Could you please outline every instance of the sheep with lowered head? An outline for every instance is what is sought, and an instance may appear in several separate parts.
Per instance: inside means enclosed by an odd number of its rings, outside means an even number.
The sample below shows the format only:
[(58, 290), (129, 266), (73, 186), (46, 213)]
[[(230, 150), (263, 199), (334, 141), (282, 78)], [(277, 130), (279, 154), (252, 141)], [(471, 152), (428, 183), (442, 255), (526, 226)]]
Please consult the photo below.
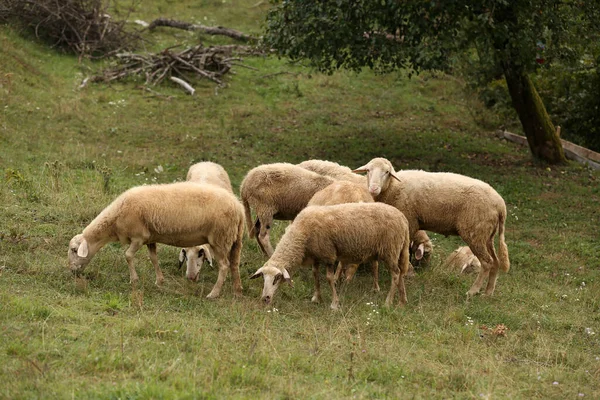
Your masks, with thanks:
[(288, 270), (300, 265), (308, 265), (320, 262), (327, 264), (327, 276), (332, 292), (331, 308), (336, 309), (340, 306), (335, 286), (336, 281), (334, 267), (336, 260), (340, 261), (343, 266), (374, 260), (384, 261), (391, 273), (391, 287), (386, 299), (386, 305), (392, 305), (396, 288), (400, 291), (400, 303), (405, 304), (407, 300), (404, 283), (404, 277), (409, 267), (409, 238), (408, 223), (403, 213), (391, 206), (380, 203), (349, 203), (329, 206), (311, 206), (303, 210), (287, 228), (271, 258), (251, 276), (251, 280), (262, 276), (264, 280), (262, 299), (267, 305), (271, 302), (276, 291), (281, 282), (291, 280)]
[[(315, 193), (334, 182), (332, 178), (324, 176), (289, 163), (275, 163), (258, 166), (249, 171), (240, 186), (240, 195), (244, 206), (249, 236), (256, 238), (260, 248), (267, 256), (272, 256), (273, 250), (269, 237), (271, 227), (274, 219), (281, 220), (293, 220), (307, 205)], [(252, 223), (251, 211), (253, 208), (256, 214), (256, 223)]]
[(433, 250), (433, 246), (431, 241), (429, 237), (425, 231), (419, 229), (411, 239), (410, 251), (411, 255), (411, 264), (415, 267), (420, 267), (421, 264), (428, 265), (430, 261), (431, 254)]
[(104, 245), (117, 241), (128, 246), (125, 255), (129, 268), (131, 282), (135, 283), (139, 280), (134, 265), (134, 255), (143, 245), (147, 246), (156, 274), (156, 284), (160, 285), (164, 278), (159, 266), (156, 251), (156, 244), (160, 243), (179, 247), (190, 247), (208, 243), (219, 261), (219, 273), (217, 281), (207, 297), (213, 298), (219, 295), (228, 271), (231, 270), (235, 295), (241, 294), (242, 288), (239, 273), (239, 266), (244, 226), (243, 208), (237, 199), (225, 190), (209, 185), (204, 186), (188, 182), (153, 185), (135, 187), (124, 192), (100, 213), (82, 232), (71, 239), (68, 252), (69, 268), (74, 273), (81, 271)]
[[(341, 180), (331, 184), (318, 192), (313, 196), (307, 206), (319, 205), (323, 206), (350, 203), (372, 203), (374, 201), (366, 186), (366, 182), (356, 183), (345, 180)], [(371, 266), (373, 277), (373, 289), (379, 293), (380, 289), (378, 282), (378, 261), (372, 261)], [(347, 266), (347, 270), (345, 271), (346, 281), (350, 281), (353, 277), (359, 265), (354, 264)], [(321, 297), (320, 293), (318, 275), (318, 266), (315, 264), (316, 271), (314, 271), (316, 289), (314, 298), (320, 301)], [(337, 281), (342, 271), (342, 265), (339, 263), (335, 275)], [(364, 179), (364, 178), (350, 172), (350, 175), (356, 176)]]
[[(419, 229), (431, 231), (445, 235), (459, 235), (469, 246), (482, 265), (482, 269), (466, 295), (471, 296), (479, 292), (486, 278), (488, 279), (485, 295), (493, 295), (499, 268), (508, 273), (510, 265), (507, 247), (504, 236), (506, 213), (506, 208), (503, 198), (489, 185), (479, 180), (453, 173), (433, 173), (417, 170), (395, 171), (390, 161), (384, 158), (376, 158), (353, 172), (367, 173), (368, 187), (376, 201), (392, 205), (404, 213), (409, 222), (411, 238)], [(499, 250), (497, 255), (494, 246), (494, 238), (497, 233), (499, 237)]]
[(443, 264), (444, 268), (447, 268), (454, 271), (459, 271), (460, 274), (475, 272), (479, 273), (481, 269), (481, 264), (477, 257), (473, 253), (468, 246), (462, 246), (457, 249), (450, 254)]
[[(189, 169), (187, 175), (187, 181), (205, 185), (213, 185), (226, 190), (234, 196), (229, 176), (226, 171), (221, 165), (208, 161), (193, 164)], [(187, 278), (194, 281), (198, 280), (200, 269), (206, 259), (212, 267), (212, 253), (209, 244), (185, 248), (180, 250), (179, 259), (179, 268), (186, 262), (186, 274)]]

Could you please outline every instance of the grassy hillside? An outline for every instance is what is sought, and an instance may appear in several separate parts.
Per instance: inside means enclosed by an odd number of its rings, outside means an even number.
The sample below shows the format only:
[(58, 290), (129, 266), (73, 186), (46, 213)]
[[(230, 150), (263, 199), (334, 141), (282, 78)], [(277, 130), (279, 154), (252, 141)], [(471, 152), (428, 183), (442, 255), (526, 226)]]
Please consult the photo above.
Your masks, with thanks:
[[(211, 82), (195, 82), (196, 96), (188, 96), (173, 84), (152, 88), (161, 95), (141, 90), (139, 81), (77, 88), (99, 65), (57, 52), (8, 27), (0, 28), (0, 398), (558, 398), (600, 398), (600, 175), (576, 164), (552, 169), (533, 163), (527, 149), (497, 139), (492, 132), (496, 122), (453, 77), (424, 75), (409, 80), (404, 74), (338, 73), (328, 77), (272, 57), (247, 58), (244, 63), (256, 69), (237, 68), (227, 79), (228, 87), (217, 91)], [(154, 286), (154, 272), (144, 249), (137, 254), (140, 289), (132, 293), (123, 249), (116, 243), (102, 249), (86, 269), (85, 280), (75, 281), (65, 266), (69, 238), (80, 232), (115, 196), (135, 185), (183, 180), (190, 165), (203, 159), (218, 162), (228, 170), (236, 191), (246, 171), (259, 164), (282, 161), (295, 163), (311, 158), (328, 159), (356, 168), (376, 156), (388, 157), (398, 169), (414, 168), (462, 173), (488, 182), (504, 197), (509, 211), (506, 236), (512, 264), (509, 274), (501, 274), (493, 298), (479, 296), (467, 302), (464, 295), (475, 278), (442, 269), (441, 261), (462, 243), (459, 238), (432, 235), (435, 245), (432, 266), (407, 281), (408, 306), (386, 310), (382, 303), (390, 281), (386, 270), (381, 271), (382, 294), (371, 293), (371, 277), (366, 269), (341, 291), (342, 311), (330, 312), (328, 287), (324, 285), (324, 304), (311, 304), (312, 274), (307, 268), (292, 271), (295, 287), (281, 287), (271, 310), (258, 303), (263, 281), (247, 279), (265, 261), (254, 242), (245, 239), (241, 265), (244, 298), (234, 300), (229, 278), (222, 297), (212, 302), (205, 298), (217, 277), (216, 269), (204, 266), (199, 283), (188, 282), (178, 268), (178, 249), (159, 245), (159, 257), (166, 280), (161, 288)], [(257, 35), (268, 3), (217, 1), (153, 1), (146, 2), (131, 17), (149, 20), (160, 16), (231, 27)], [(224, 40), (163, 28), (148, 34), (149, 48), (157, 49), (177, 43), (213, 43)], [(508, 328), (504, 336), (492, 330), (502, 323)], [(275, 242), (287, 224), (276, 223)]]

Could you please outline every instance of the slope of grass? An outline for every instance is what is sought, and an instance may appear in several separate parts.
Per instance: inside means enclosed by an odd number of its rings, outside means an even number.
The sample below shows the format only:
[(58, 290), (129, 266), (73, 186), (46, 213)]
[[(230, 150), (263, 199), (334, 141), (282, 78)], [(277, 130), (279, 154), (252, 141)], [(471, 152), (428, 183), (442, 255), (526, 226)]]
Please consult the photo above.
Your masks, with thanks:
[[(490, 129), (495, 120), (452, 77), (424, 75), (410, 80), (402, 73), (378, 76), (369, 72), (320, 75), (305, 67), (271, 57), (246, 58), (245, 63), (257, 70), (236, 68), (227, 88), (216, 91), (210, 82), (195, 82), (196, 96), (187, 96), (174, 84), (153, 88), (160, 96), (141, 90), (136, 82), (78, 88), (82, 78), (99, 66), (60, 54), (7, 27), (0, 27), (0, 332), (0, 398), (580, 398), (600, 398), (600, 232), (600, 192), (597, 174), (575, 164), (557, 169), (533, 164), (527, 149), (498, 140)], [(241, 266), (245, 297), (235, 301), (228, 282), (221, 299), (206, 301), (217, 271), (205, 265), (198, 284), (187, 282), (178, 267), (177, 249), (159, 245), (159, 257), (167, 282), (160, 288), (154, 286), (154, 273), (144, 250), (136, 257), (141, 286), (132, 292), (122, 248), (117, 243), (103, 248), (86, 269), (85, 280), (75, 281), (66, 268), (67, 245), (117, 194), (137, 184), (183, 180), (190, 164), (204, 159), (218, 162), (226, 168), (236, 189), (248, 169), (263, 163), (321, 158), (356, 167), (376, 156), (387, 156), (397, 167), (462, 173), (491, 183), (505, 199), (509, 213), (506, 236), (512, 263), (509, 274), (501, 274), (495, 296), (464, 300), (473, 278), (442, 269), (441, 261), (462, 242), (457, 238), (432, 234), (435, 246), (432, 266), (407, 281), (408, 305), (402, 308), (382, 308), (384, 294), (371, 293), (371, 278), (366, 270), (342, 290), (342, 312), (330, 312), (327, 287), (323, 305), (311, 304), (312, 272), (299, 268), (293, 271), (295, 286), (280, 288), (273, 309), (266, 309), (258, 303), (262, 282), (246, 279), (265, 261), (254, 242), (245, 240)], [(267, 5), (249, 1), (154, 1), (136, 9), (132, 17), (149, 20), (160, 16), (237, 28), (257, 35)], [(221, 40), (162, 28), (147, 34), (156, 48), (182, 41), (215, 43)], [(385, 293), (389, 285), (389, 275), (383, 269), (380, 283)], [(500, 323), (509, 328), (505, 335), (492, 332)], [(287, 224), (276, 223), (275, 242)]]

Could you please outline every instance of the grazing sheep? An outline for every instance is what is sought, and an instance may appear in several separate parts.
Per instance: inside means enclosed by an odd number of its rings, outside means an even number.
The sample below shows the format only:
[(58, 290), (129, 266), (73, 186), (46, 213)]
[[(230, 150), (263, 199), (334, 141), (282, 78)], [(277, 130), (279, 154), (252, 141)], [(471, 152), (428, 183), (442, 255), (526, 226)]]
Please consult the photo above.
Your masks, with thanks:
[[(274, 219), (281, 220), (293, 220), (306, 206), (315, 193), (334, 182), (332, 178), (323, 176), (289, 163), (276, 163), (262, 165), (250, 170), (242, 182), (240, 188), (240, 194), (244, 206), (249, 235), (252, 238), (256, 236), (260, 249), (268, 256), (272, 256), (273, 250), (269, 236), (270, 230)], [(256, 213), (256, 222), (252, 224), (251, 209)]]
[(420, 267), (422, 263), (425, 266), (429, 265), (431, 254), (433, 250), (433, 246), (431, 241), (426, 232), (422, 230), (418, 230), (412, 238), (410, 248), (411, 260), (411, 264), (415, 267)]
[[(190, 167), (187, 174), (187, 181), (205, 185), (213, 185), (226, 190), (233, 195), (233, 191), (229, 177), (225, 169), (220, 165), (213, 162), (207, 161), (196, 163)], [(193, 281), (197, 281), (201, 267), (206, 259), (212, 267), (212, 256), (209, 244), (191, 247), (185, 249), (181, 249), (179, 256), (179, 269), (185, 260), (186, 264), (186, 274), (187, 278)]]
[(338, 260), (345, 266), (351, 264), (359, 264), (367, 261), (378, 260), (384, 261), (390, 271), (392, 279), (391, 287), (386, 299), (386, 304), (391, 305), (394, 299), (395, 289), (399, 288), (401, 304), (407, 303), (403, 277), (409, 269), (409, 241), (408, 222), (402, 213), (395, 208), (381, 203), (351, 203), (328, 206), (314, 206), (308, 207), (298, 214), (293, 223), (287, 228), (271, 258), (251, 276), (251, 280), (263, 275), (264, 281), (262, 300), (269, 305), (281, 281), (290, 281), (288, 270), (298, 265), (306, 265), (322, 262), (327, 265), (327, 276), (332, 292), (331, 309), (338, 309), (339, 301), (335, 287), (335, 278), (334, 263)]
[[(508, 273), (510, 265), (507, 247), (504, 236), (506, 213), (506, 206), (501, 196), (488, 184), (476, 179), (452, 173), (431, 173), (423, 171), (411, 170), (395, 172), (391, 163), (385, 158), (375, 158), (363, 167), (358, 168), (353, 172), (367, 172), (368, 189), (377, 201), (395, 206), (405, 214), (409, 222), (411, 238), (421, 229), (431, 231), (445, 235), (458, 235), (466, 242), (482, 264), (482, 269), (466, 295), (471, 296), (479, 292), (485, 279), (488, 278), (485, 295), (493, 295), (499, 268)], [(494, 246), (494, 237), (497, 233), (499, 237), (499, 251), (497, 256)]]
[(205, 162), (200, 162), (193, 165), (189, 168), (187, 175), (187, 181), (203, 184), (211, 184), (222, 188), (233, 194), (232, 186), (228, 175), (225, 169), (217, 163), (207, 161)]
[(361, 185), (366, 185), (367, 181), (365, 177), (353, 173), (350, 168), (331, 161), (319, 160), (308, 160), (296, 165), (300, 167), (324, 176), (328, 176), (337, 180), (349, 181)]
[(448, 268), (454, 271), (460, 271), (461, 275), (463, 273), (479, 272), (481, 269), (481, 264), (477, 257), (473, 253), (468, 246), (462, 246), (457, 249), (450, 254), (443, 264), (445, 268)]
[(88, 264), (94, 255), (107, 243), (118, 241), (129, 246), (125, 253), (129, 269), (131, 282), (135, 283), (139, 280), (134, 265), (134, 255), (143, 245), (147, 245), (156, 274), (156, 284), (160, 285), (164, 279), (158, 264), (155, 244), (160, 243), (180, 247), (188, 247), (208, 243), (219, 261), (219, 276), (212, 290), (207, 297), (213, 298), (219, 295), (229, 268), (232, 273), (235, 294), (240, 295), (242, 288), (239, 273), (239, 266), (244, 226), (244, 216), (242, 207), (238, 200), (227, 191), (217, 187), (186, 182), (169, 184), (153, 185), (135, 187), (124, 192), (100, 213), (82, 232), (71, 239), (68, 252), (69, 268), (75, 274)]
[[(349, 181), (338, 181), (333, 183), (316, 193), (309, 202), (307, 206), (319, 205), (323, 206), (350, 203), (372, 203), (374, 201), (366, 186), (366, 179), (364, 182), (356, 183)], [(372, 260), (371, 265), (374, 283), (374, 290), (378, 292), (380, 289), (378, 282), (378, 262)], [(345, 272), (346, 281), (350, 281), (353, 277), (359, 265), (354, 264), (348, 266)], [(335, 275), (337, 281), (342, 271), (342, 265), (339, 263)], [(315, 291), (315, 297), (319, 302), (321, 298), (320, 291)], [(315, 264), (317, 271), (313, 272), (316, 280), (318, 276), (318, 266)], [(351, 175), (359, 177), (360, 176), (349, 172)], [(319, 287), (318, 282), (316, 282), (315, 287)]]

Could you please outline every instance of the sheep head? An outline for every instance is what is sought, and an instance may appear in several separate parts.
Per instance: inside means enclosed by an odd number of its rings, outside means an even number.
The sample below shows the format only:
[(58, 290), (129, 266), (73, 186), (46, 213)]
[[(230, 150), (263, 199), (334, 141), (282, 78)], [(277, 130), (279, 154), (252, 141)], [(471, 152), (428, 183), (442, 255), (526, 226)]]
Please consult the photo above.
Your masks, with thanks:
[(213, 261), (209, 244), (189, 248), (181, 249), (179, 257), (180, 267), (187, 259), (186, 277), (192, 281), (197, 282), (198, 280), (200, 270), (205, 260), (207, 260), (212, 267)]
[(367, 181), (369, 192), (375, 197), (379, 195), (382, 192), (386, 190), (390, 183), (390, 179), (393, 178), (399, 181), (399, 179), (396, 175), (391, 162), (384, 158), (373, 158), (370, 162), (363, 166), (354, 170), (355, 173), (367, 173)]
[(69, 244), (68, 259), (69, 269), (75, 274), (86, 266), (90, 262), (92, 255), (89, 250), (89, 246), (88, 243), (81, 233), (72, 238)]
[(287, 282), (291, 284), (291, 278), (288, 272), (285, 268), (280, 269), (270, 265), (267, 262), (264, 266), (258, 269), (249, 279), (254, 279), (262, 276), (264, 280), (264, 284), (261, 299), (266, 305), (270, 304), (273, 299), (275, 293), (282, 282)]

